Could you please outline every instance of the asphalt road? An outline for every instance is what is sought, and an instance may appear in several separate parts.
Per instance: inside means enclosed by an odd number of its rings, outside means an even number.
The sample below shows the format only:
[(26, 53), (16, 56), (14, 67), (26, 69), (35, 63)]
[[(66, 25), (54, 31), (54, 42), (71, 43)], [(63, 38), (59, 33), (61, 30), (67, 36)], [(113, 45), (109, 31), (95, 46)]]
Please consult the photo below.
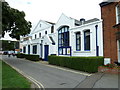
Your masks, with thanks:
[(30, 76), (39, 82), (45, 87), (43, 88), (74, 88), (78, 86), (82, 81), (86, 79), (86, 77), (89, 77), (85, 75), (84, 75), (71, 72), (63, 70), (58, 69), (56, 68), (50, 67), (44, 64), (37, 62), (28, 61), (28, 60), (19, 59), (15, 57), (9, 57), (9, 58), (6, 56), (2, 56), (2, 59), (11, 65), (17, 68), (22, 71), (26, 74)]
[[(43, 86), (43, 88), (56, 88), (58, 90), (57, 88), (65, 88), (69, 88), (69, 90), (78, 90), (78, 88), (114, 88), (118, 88), (118, 75), (111, 74), (99, 73), (95, 73), (91, 75), (87, 73), (73, 70), (69, 69), (61, 68), (51, 65), (43, 64), (39, 62), (35, 62), (23, 59), (21, 59), (14, 57), (8, 57), (4, 55), (2, 57), (3, 60), (12, 66), (13, 66), (23, 72), (27, 75), (33, 78)], [(118, 89), (114, 89), (116, 90)]]

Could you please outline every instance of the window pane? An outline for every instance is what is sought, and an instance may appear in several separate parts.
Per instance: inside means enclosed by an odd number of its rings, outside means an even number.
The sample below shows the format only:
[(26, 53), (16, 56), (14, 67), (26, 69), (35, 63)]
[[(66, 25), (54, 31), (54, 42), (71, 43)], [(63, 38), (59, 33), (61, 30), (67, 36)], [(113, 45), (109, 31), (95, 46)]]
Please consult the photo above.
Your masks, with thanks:
[(68, 27), (65, 27), (65, 32), (69, 31), (68, 30)]
[(62, 33), (61, 36), (61, 38), (64, 38), (64, 33)]
[(80, 32), (77, 32), (76, 35), (76, 50), (81, 50), (81, 39)]
[(61, 38), (59, 41), (59, 44), (61, 44)]
[(64, 33), (64, 28), (62, 28), (62, 33)]
[(118, 6), (117, 8), (118, 16), (120, 13), (120, 6)]
[(85, 33), (85, 41), (84, 39), (85, 46), (85, 50), (90, 50), (90, 30), (88, 31), (83, 32)]
[(57, 32), (60, 33), (61, 33), (61, 29)]
[(90, 34), (90, 32), (88, 30), (86, 33), (85, 31), (85, 36), (89, 36)]
[(60, 40), (61, 38), (61, 34), (60, 33), (58, 37), (59, 37)]
[(77, 50), (79, 50), (79, 45), (77, 45)]
[(80, 44), (80, 39), (78, 39), (77, 42), (77, 44)]

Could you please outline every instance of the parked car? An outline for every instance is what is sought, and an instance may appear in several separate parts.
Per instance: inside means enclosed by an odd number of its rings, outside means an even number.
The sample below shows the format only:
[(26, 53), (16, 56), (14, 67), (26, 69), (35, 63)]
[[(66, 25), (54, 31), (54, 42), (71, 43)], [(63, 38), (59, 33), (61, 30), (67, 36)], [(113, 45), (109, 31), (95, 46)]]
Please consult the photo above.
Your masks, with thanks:
[(8, 51), (4, 51), (3, 54), (4, 55), (8, 55)]

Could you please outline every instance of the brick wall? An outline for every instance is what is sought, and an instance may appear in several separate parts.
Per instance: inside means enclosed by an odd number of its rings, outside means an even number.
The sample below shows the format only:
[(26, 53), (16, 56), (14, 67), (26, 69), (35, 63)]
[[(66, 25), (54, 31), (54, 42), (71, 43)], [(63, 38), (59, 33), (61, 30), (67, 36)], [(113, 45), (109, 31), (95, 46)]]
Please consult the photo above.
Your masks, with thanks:
[(118, 2), (115, 2), (111, 3), (107, 5), (101, 6), (101, 17), (103, 20), (103, 37), (104, 35), (103, 39), (104, 51), (104, 57), (107, 58), (111, 58), (111, 63), (115, 63), (113, 62), (118, 61), (117, 48), (117, 43), (116, 34), (115, 33), (119, 30), (117, 28), (113, 28), (113, 27), (116, 23), (116, 14), (115, 7), (117, 3)]

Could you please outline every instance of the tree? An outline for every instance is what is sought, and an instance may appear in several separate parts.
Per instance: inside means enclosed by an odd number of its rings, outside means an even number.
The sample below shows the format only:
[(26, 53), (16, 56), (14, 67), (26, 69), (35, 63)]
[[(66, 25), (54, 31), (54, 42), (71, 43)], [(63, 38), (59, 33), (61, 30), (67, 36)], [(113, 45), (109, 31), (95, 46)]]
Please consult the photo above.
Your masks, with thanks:
[(3, 51), (14, 50), (14, 42), (12, 41), (9, 42), (8, 40), (2, 40), (2, 49)]
[(23, 36), (24, 36), (30, 33), (31, 30), (30, 29), (32, 26), (30, 21), (26, 21), (25, 18), (25, 13), (22, 11), (16, 10), (18, 9), (11, 8), (7, 2), (2, 2), (2, 37), (4, 37), (6, 31), (7, 32), (11, 32), (11, 34), (9, 34), (10, 37), (15, 38), (18, 40), (20, 39), (20, 35)]

